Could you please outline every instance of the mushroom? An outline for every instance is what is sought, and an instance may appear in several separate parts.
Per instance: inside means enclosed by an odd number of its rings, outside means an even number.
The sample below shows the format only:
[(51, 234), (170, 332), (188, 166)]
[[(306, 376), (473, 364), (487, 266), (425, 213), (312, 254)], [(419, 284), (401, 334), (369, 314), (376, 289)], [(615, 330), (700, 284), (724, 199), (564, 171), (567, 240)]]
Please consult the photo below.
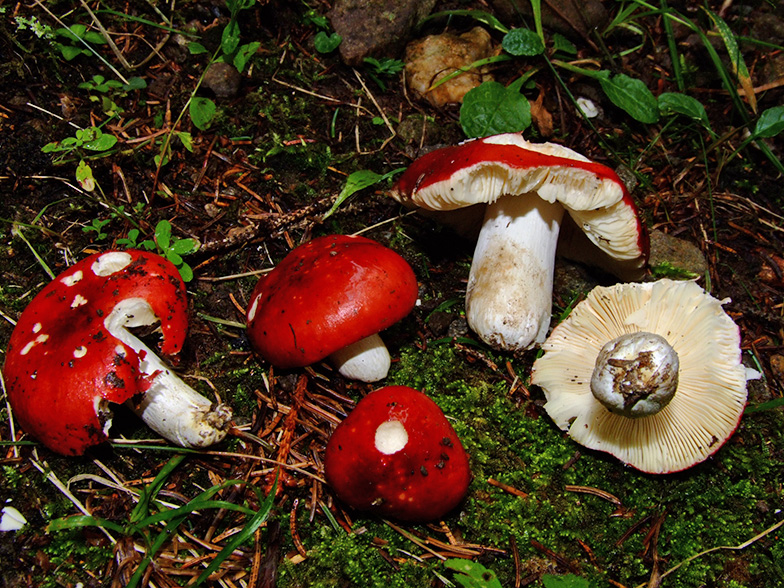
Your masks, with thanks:
[(679, 282), (665, 279), (650, 283), (633, 283), (594, 288), (553, 331), (542, 347), (545, 353), (534, 362), (532, 382), (543, 389), (547, 400), (544, 408), (557, 425), (581, 445), (613, 454), (627, 464), (647, 473), (668, 473), (687, 469), (714, 454), (736, 429), (745, 407), (747, 372), (741, 362), (739, 329), (721, 307), (725, 302), (713, 298), (694, 282)]
[(182, 347), (187, 329), (187, 306), (185, 288), (176, 268), (162, 257), (148, 252), (128, 250), (93, 254), (70, 267), (41, 290), (22, 313), (11, 336), (4, 367), (8, 398), (16, 417), (23, 429), (53, 451), (68, 455), (82, 455), (88, 447), (106, 441), (112, 418), (110, 403), (125, 403), (155, 431), (170, 441), (185, 447), (203, 447), (221, 440), (225, 434), (232, 412), (226, 405), (212, 403), (185, 384), (140, 340), (126, 328), (158, 324), (162, 334), (161, 353), (174, 356)]
[[(489, 345), (512, 351), (523, 350), (544, 340), (550, 324), (552, 289), (556, 248), (564, 210), (587, 237), (588, 249), (599, 248), (593, 261), (617, 275), (635, 277), (646, 262), (648, 245), (646, 236), (629, 193), (615, 172), (565, 147), (551, 143), (534, 144), (526, 141), (518, 134), (501, 134), (435, 150), (414, 161), (393, 187), (391, 195), (400, 202), (432, 211), (448, 211), (485, 203), (484, 219), (475, 249), (466, 292), (466, 313), (469, 326)], [(576, 248), (583, 259), (585, 246), (578, 243)]]
[(439, 519), (452, 510), (465, 498), (471, 478), (468, 458), (457, 435), (436, 403), (423, 393), (405, 386), (389, 386), (372, 392), (362, 399), (344, 421), (338, 425), (328, 442), (325, 455), (325, 473), (327, 481), (340, 499), (354, 509), (405, 521), (422, 522)]
[(360, 236), (331, 235), (317, 238), (294, 249), (269, 273), (261, 277), (252, 294), (247, 316), (248, 335), (255, 350), (272, 365), (283, 368), (304, 367), (328, 357), (344, 377), (370, 383), (386, 377), (391, 363), (389, 353), (378, 333), (406, 316), (414, 306), (418, 295), (417, 282), (412, 269), (404, 259), (392, 250), (372, 240)]

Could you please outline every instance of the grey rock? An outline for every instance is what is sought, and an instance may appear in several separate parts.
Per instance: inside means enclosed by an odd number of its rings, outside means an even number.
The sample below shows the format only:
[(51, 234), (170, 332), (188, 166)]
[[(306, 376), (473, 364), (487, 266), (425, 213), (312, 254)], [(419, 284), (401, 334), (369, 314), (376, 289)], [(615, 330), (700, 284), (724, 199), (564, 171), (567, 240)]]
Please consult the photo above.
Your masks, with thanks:
[(366, 57), (385, 57), (398, 58), (417, 23), (429, 14), (435, 4), (435, 0), (337, 0), (328, 15), (333, 28), (342, 38), (339, 50), (343, 61), (349, 65), (360, 66)]

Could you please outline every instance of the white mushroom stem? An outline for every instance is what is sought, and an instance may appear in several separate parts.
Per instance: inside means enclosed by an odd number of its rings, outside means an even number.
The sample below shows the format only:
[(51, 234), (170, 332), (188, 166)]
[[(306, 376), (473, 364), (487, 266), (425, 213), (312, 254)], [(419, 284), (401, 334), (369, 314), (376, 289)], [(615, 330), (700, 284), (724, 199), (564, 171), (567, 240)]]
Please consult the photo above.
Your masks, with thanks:
[[(207, 447), (225, 438), (232, 413), (227, 405), (215, 404), (191, 388), (174, 373), (140, 340), (128, 331), (126, 327), (149, 325), (156, 323), (157, 319), (146, 301), (142, 299), (127, 299), (120, 302), (106, 318), (103, 324), (111, 335), (132, 349), (139, 356), (139, 370), (148, 377), (149, 389), (140, 397), (132, 398), (125, 404), (132, 410), (152, 429), (166, 439), (183, 447)], [(125, 350), (118, 345), (118, 353)]]
[(391, 359), (388, 351), (382, 340), (378, 334), (373, 334), (331, 354), (329, 359), (342, 376), (349, 379), (367, 382), (376, 382), (386, 377), (391, 365)]
[(678, 387), (679, 360), (677, 353), (663, 336), (642, 331), (620, 336), (603, 346), (596, 360), (596, 366), (591, 377), (591, 390), (595, 398), (613, 413), (630, 418), (639, 418), (655, 414), (662, 410), (672, 399)]
[(511, 351), (524, 350), (545, 339), (550, 323), (555, 255), (560, 225), (564, 210), (560, 204), (546, 202), (534, 193), (514, 196), (504, 196), (487, 207), (483, 224), (477, 243), (469, 276), (466, 297), (466, 312), (469, 326), (489, 345)]

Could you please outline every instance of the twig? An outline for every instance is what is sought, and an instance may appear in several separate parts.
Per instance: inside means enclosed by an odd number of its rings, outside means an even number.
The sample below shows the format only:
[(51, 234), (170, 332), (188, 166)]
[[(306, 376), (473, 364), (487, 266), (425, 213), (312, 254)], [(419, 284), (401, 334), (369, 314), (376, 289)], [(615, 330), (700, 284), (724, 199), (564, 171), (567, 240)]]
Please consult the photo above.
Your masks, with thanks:
[(84, 0), (79, 0), (82, 6), (90, 16), (96, 26), (108, 44), (115, 56), (126, 70), (130, 70), (131, 66), (122, 54), (109, 33), (98, 18), (93, 12)]
[[(16, 433), (12, 409), (9, 401), (1, 368), (0, 370), (0, 387), (2, 388), (2, 392), (5, 399), (8, 416), (10, 437), (12, 441), (16, 441)], [(14, 459), (18, 459), (19, 455), (18, 446), (14, 443), (13, 448)]]

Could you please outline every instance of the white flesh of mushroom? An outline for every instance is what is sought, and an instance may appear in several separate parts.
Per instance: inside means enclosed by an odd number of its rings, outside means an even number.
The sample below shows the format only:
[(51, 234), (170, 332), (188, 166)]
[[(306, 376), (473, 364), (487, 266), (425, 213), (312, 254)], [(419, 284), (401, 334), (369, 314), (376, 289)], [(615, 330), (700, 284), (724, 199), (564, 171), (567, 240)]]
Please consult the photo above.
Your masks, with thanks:
[(329, 358), (341, 375), (349, 379), (367, 382), (376, 382), (386, 377), (391, 364), (391, 359), (386, 347), (378, 334), (373, 334), (331, 354)]
[(535, 194), (527, 195), (504, 196), (487, 206), (484, 222), (476, 246), (468, 282), (466, 298), (466, 310), (468, 325), (489, 345), (510, 350), (519, 350), (544, 341), (550, 324), (555, 256), (561, 220), (564, 210), (561, 204), (547, 202)]
[(403, 424), (400, 421), (394, 420), (383, 422), (376, 430), (374, 440), (375, 446), (378, 451), (386, 455), (391, 455), (403, 449), (408, 444), (408, 434)]
[(232, 416), (230, 408), (222, 404), (213, 405), (211, 401), (192, 389), (175, 374), (140, 340), (126, 328), (155, 324), (158, 320), (145, 300), (138, 298), (130, 298), (121, 301), (105, 319), (104, 324), (108, 332), (139, 355), (139, 370), (149, 378), (150, 386), (139, 401), (132, 399), (126, 403), (149, 427), (165, 438), (183, 447), (205, 447), (220, 441), (226, 434), (227, 425)]
[(676, 352), (663, 336), (641, 331), (623, 335), (607, 343), (598, 354), (591, 380), (591, 390), (596, 399), (612, 412), (630, 418), (637, 418), (656, 414), (670, 402), (678, 387), (679, 360)]

